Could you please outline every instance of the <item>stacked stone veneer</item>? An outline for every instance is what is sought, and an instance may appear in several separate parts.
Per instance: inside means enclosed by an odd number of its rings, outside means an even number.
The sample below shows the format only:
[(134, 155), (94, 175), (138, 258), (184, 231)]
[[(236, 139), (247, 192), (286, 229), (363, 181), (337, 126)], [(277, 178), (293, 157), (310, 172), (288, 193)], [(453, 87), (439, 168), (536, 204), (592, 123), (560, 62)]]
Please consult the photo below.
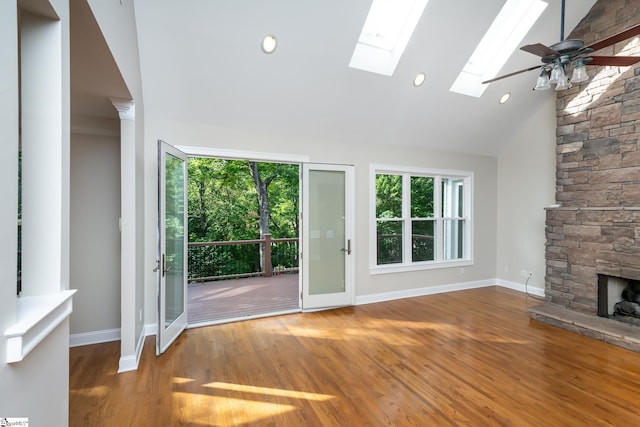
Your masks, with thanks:
[[(546, 302), (590, 314), (597, 314), (597, 274), (603, 274), (640, 280), (640, 66), (630, 67), (587, 67), (591, 80), (557, 94), (557, 162), (556, 199), (559, 207), (547, 208), (546, 226), (547, 242)], [(584, 40), (586, 44), (602, 39), (640, 23), (640, 0), (599, 0), (570, 36)], [(631, 39), (597, 52), (598, 55), (640, 55), (640, 41)]]

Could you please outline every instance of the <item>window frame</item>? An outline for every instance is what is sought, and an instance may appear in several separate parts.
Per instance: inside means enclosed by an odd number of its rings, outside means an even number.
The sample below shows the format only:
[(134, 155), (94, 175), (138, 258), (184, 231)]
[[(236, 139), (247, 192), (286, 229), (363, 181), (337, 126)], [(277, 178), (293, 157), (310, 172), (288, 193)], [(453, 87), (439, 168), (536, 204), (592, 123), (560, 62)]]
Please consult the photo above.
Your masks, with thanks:
[[(369, 178), (370, 185), (369, 242), (369, 268), (370, 274), (381, 274), (466, 266), (473, 265), (473, 181), (474, 173), (470, 171), (452, 170), (376, 164), (371, 164)], [(378, 220), (376, 210), (376, 201), (377, 197), (376, 178), (378, 174), (402, 175), (402, 217), (397, 219), (402, 221), (403, 239), (402, 263), (382, 264), (378, 265), (377, 254), (377, 228)], [(427, 218), (434, 221), (435, 249), (434, 260), (414, 262), (410, 260), (412, 247), (411, 231), (413, 219), (425, 220), (425, 218), (412, 218), (410, 201), (411, 189), (410, 184), (412, 176), (430, 177), (434, 178), (434, 218)], [(465, 230), (463, 239), (464, 251), (462, 258), (449, 260), (444, 259), (444, 222), (452, 219), (463, 219), (465, 223)], [(444, 216), (442, 204), (442, 185), (443, 179), (455, 179), (462, 180), (465, 189), (462, 201), (463, 205), (463, 217)]]

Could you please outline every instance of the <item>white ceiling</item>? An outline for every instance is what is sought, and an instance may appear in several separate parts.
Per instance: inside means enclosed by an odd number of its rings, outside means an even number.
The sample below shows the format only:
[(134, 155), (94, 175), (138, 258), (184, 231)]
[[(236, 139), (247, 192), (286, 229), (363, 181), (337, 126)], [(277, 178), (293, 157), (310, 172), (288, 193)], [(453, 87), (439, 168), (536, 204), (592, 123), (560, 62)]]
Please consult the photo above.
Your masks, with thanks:
[[(370, 0), (182, 0), (135, 0), (145, 114), (182, 121), (191, 121), (298, 136), (303, 141), (307, 138), (323, 138), (349, 143), (390, 144), (493, 155), (497, 155), (521, 119), (554, 95), (553, 91), (535, 92), (531, 90), (537, 76), (534, 71), (493, 83), (479, 99), (453, 93), (448, 90), (503, 4), (505, 0), (430, 0), (412, 38), (393, 76), (387, 77), (349, 68), (348, 63), (370, 6)], [(550, 4), (521, 44), (537, 43), (552, 44), (560, 39), (560, 0), (547, 0)], [(104, 45), (102, 49), (86, 48), (81, 52), (85, 59), (76, 61), (74, 79), (84, 74), (82, 86), (75, 84), (74, 96), (83, 101), (83, 108), (92, 108), (86, 98), (96, 80), (79, 69), (80, 65), (97, 67), (103, 56), (115, 66)], [(596, 0), (567, 0), (567, 34), (586, 14)], [(536, 65), (538, 58), (517, 50), (502, 69), (501, 74)], [(265, 34), (276, 34), (279, 43), (275, 54), (265, 55), (259, 47)], [(427, 82), (419, 88), (412, 87), (413, 76), (420, 71), (427, 73)], [(506, 92), (512, 92), (512, 98), (506, 105), (496, 102)], [(123, 89), (124, 85), (118, 75), (112, 87)], [(72, 38), (85, 36), (77, 31)]]

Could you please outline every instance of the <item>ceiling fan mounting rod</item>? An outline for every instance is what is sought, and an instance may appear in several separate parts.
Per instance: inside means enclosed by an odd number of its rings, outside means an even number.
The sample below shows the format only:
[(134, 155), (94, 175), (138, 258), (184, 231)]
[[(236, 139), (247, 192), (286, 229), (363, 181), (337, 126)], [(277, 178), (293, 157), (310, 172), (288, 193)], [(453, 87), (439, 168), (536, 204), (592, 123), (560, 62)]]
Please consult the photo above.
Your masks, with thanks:
[(560, 40), (564, 40), (565, 39), (564, 35), (565, 13), (565, 0), (562, 0), (561, 7), (561, 26), (560, 24), (561, 29)]

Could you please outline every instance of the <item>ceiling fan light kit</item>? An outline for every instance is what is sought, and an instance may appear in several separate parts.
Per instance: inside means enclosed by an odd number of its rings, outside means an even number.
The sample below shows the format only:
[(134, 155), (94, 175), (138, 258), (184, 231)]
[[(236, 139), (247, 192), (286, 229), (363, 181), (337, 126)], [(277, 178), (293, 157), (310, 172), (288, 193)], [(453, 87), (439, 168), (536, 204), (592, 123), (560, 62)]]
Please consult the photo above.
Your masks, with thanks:
[[(602, 56), (592, 55), (592, 53), (630, 38), (640, 35), (640, 23), (616, 34), (586, 46), (582, 40), (572, 39), (567, 39), (548, 47), (540, 43), (523, 46), (519, 49), (540, 57), (544, 65), (531, 67), (481, 82), (486, 84), (522, 73), (536, 69), (540, 71), (534, 90), (544, 90), (549, 89), (553, 83), (557, 91), (564, 90), (571, 88), (573, 83), (582, 83), (589, 79), (585, 65), (612, 66), (630, 66), (640, 62), (640, 56)], [(561, 29), (561, 38), (564, 38), (564, 0), (562, 4)], [(570, 80), (566, 71), (572, 68), (573, 72)]]

